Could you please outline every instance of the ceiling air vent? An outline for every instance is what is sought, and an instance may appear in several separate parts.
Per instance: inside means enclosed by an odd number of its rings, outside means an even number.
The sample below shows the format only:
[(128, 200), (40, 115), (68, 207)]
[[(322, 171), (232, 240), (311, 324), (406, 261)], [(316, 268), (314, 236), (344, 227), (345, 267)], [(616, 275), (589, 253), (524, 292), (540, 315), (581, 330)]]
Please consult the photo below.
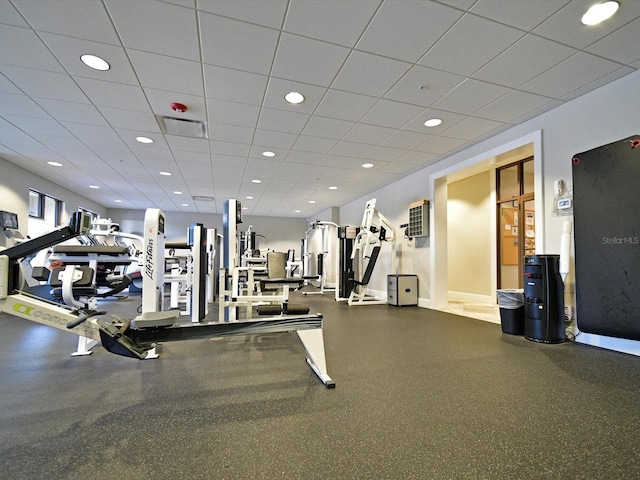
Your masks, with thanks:
[(214, 201), (214, 197), (201, 195), (195, 195), (192, 197), (194, 201)]
[(156, 117), (159, 125), (163, 133), (171, 135), (182, 136), (187, 137), (208, 139), (207, 123), (203, 121), (157, 115)]

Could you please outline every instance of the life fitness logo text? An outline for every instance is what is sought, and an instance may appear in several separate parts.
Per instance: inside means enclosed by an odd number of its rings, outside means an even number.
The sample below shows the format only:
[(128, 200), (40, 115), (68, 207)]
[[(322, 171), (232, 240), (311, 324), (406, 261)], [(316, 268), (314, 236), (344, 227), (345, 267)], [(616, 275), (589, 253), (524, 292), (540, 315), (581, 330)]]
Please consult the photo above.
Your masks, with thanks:
[(153, 281), (154, 275), (153, 257), (154, 253), (154, 238), (150, 235), (146, 246), (145, 257), (145, 275)]
[(67, 321), (64, 319), (55, 315), (38, 310), (26, 305), (17, 303), (13, 307), (14, 311), (23, 315), (27, 315), (36, 318), (41, 318), (41, 319), (54, 324), (66, 325)]
[(621, 245), (625, 244), (630, 245), (636, 245), (640, 244), (640, 237), (619, 237), (615, 236), (613, 237), (602, 237), (602, 243), (605, 245)]

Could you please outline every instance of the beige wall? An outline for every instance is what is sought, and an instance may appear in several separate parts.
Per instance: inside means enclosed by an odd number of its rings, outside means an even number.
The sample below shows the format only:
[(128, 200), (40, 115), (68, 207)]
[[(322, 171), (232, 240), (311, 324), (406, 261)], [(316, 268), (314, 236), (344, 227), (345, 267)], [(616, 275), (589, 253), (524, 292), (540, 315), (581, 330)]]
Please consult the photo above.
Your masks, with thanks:
[(491, 172), (487, 171), (462, 180), (448, 184), (448, 213), (447, 217), (448, 257), (448, 283), (449, 291), (481, 295), (491, 295), (491, 261), (492, 235), (490, 218), (494, 211), (491, 204), (490, 179)]

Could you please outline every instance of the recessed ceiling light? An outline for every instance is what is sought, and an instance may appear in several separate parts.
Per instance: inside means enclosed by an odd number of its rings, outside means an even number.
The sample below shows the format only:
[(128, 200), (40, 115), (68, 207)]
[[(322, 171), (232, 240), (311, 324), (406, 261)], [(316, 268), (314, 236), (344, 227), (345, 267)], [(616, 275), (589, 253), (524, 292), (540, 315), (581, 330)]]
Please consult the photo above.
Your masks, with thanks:
[(330, 186), (329, 189), (332, 190), (336, 190), (339, 188), (336, 186)]
[(117, 199), (113, 201), (116, 203), (121, 203), (124, 201)]
[(100, 189), (100, 187), (96, 185), (89, 185), (89, 188), (92, 189)]
[(52, 161), (48, 161), (50, 162), (46, 162), (50, 165), (56, 167), (60, 167), (64, 165), (58, 162)]
[(242, 210), (248, 210), (248, 207), (244, 206), (246, 207), (242, 207)]
[(300, 210), (294, 210), (294, 213), (300, 213)]
[(182, 195), (182, 192), (180, 191), (174, 191), (173, 193), (177, 195)]
[(103, 59), (94, 55), (85, 54), (80, 56), (80, 58), (83, 63), (91, 68), (102, 71), (110, 70), (110, 65)]
[(266, 157), (275, 157), (276, 154), (274, 152), (270, 151), (266, 151), (262, 152), (262, 155)]
[(316, 202), (315, 200), (309, 200), (308, 203), (313, 204), (317, 203)]
[(172, 173), (164, 171), (160, 171), (159, 174), (163, 176), (172, 176)]
[(136, 137), (136, 139), (138, 142), (148, 144), (153, 143), (153, 140), (147, 137), (139, 136), (140, 137)]
[(301, 94), (297, 92), (289, 92), (284, 97), (287, 102), (293, 104), (297, 104), (302, 103), (305, 99), (305, 97)]
[(434, 127), (439, 125), (442, 124), (442, 120), (438, 118), (433, 118), (424, 122), (424, 125), (428, 127)]
[(187, 203), (182, 203), (181, 205), (184, 207), (188, 207), (190, 205)]
[(255, 198), (252, 196), (246, 196), (245, 198), (249, 200), (253, 200)]
[(366, 168), (371, 168), (375, 165), (371, 163), (365, 163), (361, 165), (363, 166), (361, 167)]
[(252, 183), (256, 183), (257, 184), (262, 183), (262, 181), (258, 179), (254, 179), (253, 178)]
[(602, 3), (594, 5), (584, 14), (581, 20), (583, 24), (591, 26), (598, 24), (612, 16), (619, 9), (619, 3), (616, 1), (607, 1)]

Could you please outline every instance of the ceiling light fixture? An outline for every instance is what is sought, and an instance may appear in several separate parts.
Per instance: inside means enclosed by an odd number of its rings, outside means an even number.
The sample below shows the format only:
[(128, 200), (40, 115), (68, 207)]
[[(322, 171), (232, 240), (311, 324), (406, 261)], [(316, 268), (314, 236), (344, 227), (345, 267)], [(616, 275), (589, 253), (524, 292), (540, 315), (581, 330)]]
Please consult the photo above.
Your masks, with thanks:
[(316, 202), (315, 200), (309, 200), (308, 203), (313, 204), (317, 203)]
[(363, 166), (362, 167), (366, 169), (371, 168), (375, 165), (371, 163), (365, 163), (361, 165)]
[(329, 189), (332, 190), (336, 190), (339, 188), (336, 186), (330, 186)]
[(123, 201), (118, 199), (114, 200), (115, 203), (123, 203)]
[(103, 71), (109, 70), (110, 66), (108, 62), (101, 58), (97, 56), (88, 54), (80, 55), (80, 60), (86, 65), (96, 70)]
[(53, 161), (48, 161), (50, 162), (46, 162), (51, 166), (57, 167), (61, 167), (64, 165), (61, 163)]
[(594, 5), (583, 15), (581, 20), (584, 25), (592, 26), (598, 24), (614, 15), (619, 7), (619, 3), (616, 1), (607, 1), (602, 3)]
[(305, 99), (305, 97), (301, 94), (297, 92), (288, 92), (284, 97), (287, 102), (293, 104), (297, 104), (302, 103)]
[(160, 171), (159, 174), (163, 176), (172, 176), (172, 173), (164, 171)]
[(182, 203), (181, 205), (184, 207), (188, 207), (190, 205), (187, 203)]
[(262, 183), (262, 181), (258, 179), (254, 179), (253, 178), (252, 183), (256, 183), (257, 184)]
[(135, 138), (137, 139), (136, 140), (141, 143), (148, 144), (153, 143), (153, 140), (147, 137), (139, 136)]
[(245, 198), (249, 200), (253, 200), (255, 198), (252, 196), (246, 196)]
[(89, 188), (92, 189), (100, 189), (100, 187), (96, 185), (89, 185)]
[(433, 118), (424, 122), (424, 125), (427, 127), (434, 127), (439, 125), (442, 124), (442, 120), (438, 118)]
[(174, 191), (173, 193), (177, 195), (182, 195), (182, 192), (180, 191)]
[(265, 157), (275, 157), (276, 154), (273, 152), (269, 151), (265, 151), (261, 154)]
[(294, 210), (294, 213), (300, 213), (300, 210)]

